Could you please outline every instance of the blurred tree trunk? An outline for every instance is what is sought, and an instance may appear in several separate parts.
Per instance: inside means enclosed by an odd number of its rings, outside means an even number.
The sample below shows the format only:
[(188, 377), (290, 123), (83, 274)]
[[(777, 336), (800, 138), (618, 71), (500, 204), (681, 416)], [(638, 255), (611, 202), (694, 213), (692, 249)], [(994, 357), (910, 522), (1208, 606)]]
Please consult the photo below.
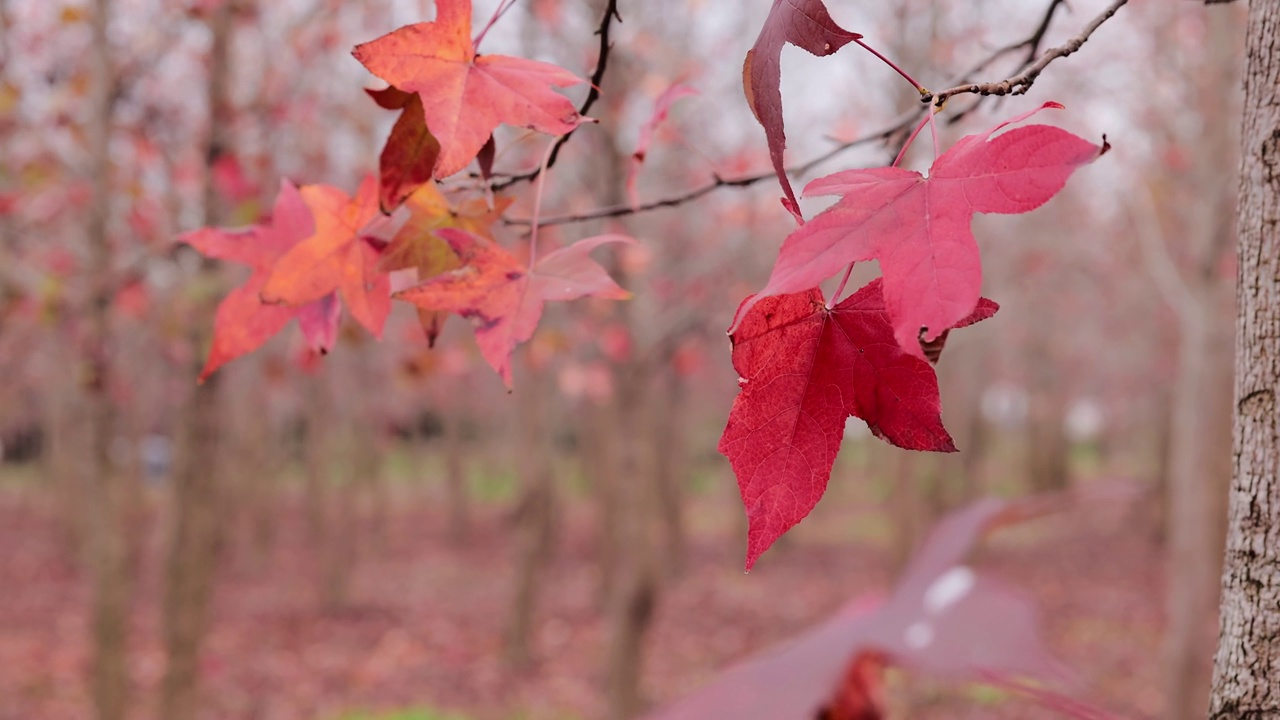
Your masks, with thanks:
[(349, 497), (346, 488), (335, 487), (334, 461), (342, 456), (341, 447), (344, 439), (334, 420), (340, 415), (334, 391), (323, 369), (318, 369), (306, 378), (305, 422), (301, 452), (303, 479), (303, 507), (307, 544), (313, 550), (315, 595), (320, 606), (326, 611), (338, 611), (346, 602), (345, 568), (355, 540), (347, 535)]
[(1222, 586), (1220, 635), (1212, 687), (1210, 717), (1216, 720), (1280, 717), (1280, 541), (1280, 434), (1277, 430), (1277, 395), (1280, 391), (1280, 108), (1280, 0), (1254, 0), (1250, 3), (1246, 45), (1245, 92), (1241, 145), (1241, 174), (1237, 229), (1238, 275), (1233, 445), (1235, 463), (1230, 495), (1230, 518)]
[(959, 450), (962, 481), (959, 503), (973, 502), (987, 494), (985, 472), (987, 456), (991, 446), (991, 430), (982, 410), (982, 395), (988, 382), (989, 371), (988, 342), (963, 346), (954, 356), (938, 361), (943, 364), (942, 374), (953, 380), (945, 384), (950, 387), (957, 387), (960, 392), (959, 404), (945, 405), (943, 407), (955, 407), (964, 414), (960, 424), (961, 432), (956, 439)]
[(352, 531), (371, 525), (371, 549), (376, 555), (385, 552), (389, 542), (390, 508), (390, 488), (386, 470), (384, 439), (384, 425), (378, 407), (380, 393), (372, 390), (380, 387), (381, 376), (378, 370), (373, 343), (362, 342), (351, 358), (356, 366), (349, 376), (357, 378), (359, 386), (368, 390), (353, 397), (354, 408), (346, 414), (353, 444), (350, 454), (352, 461), (352, 489), (365, 497), (364, 502), (368, 507), (362, 518), (352, 517), (357, 521)]
[(685, 489), (688, 481), (689, 464), (688, 460), (686, 418), (687, 410), (682, 401), (686, 394), (682, 380), (672, 368), (672, 358), (665, 356), (659, 366), (657, 382), (662, 386), (650, 394), (649, 431), (654, 471), (655, 489), (658, 495), (658, 517), (663, 526), (664, 550), (668, 575), (679, 575), (683, 570), (686, 557), (687, 535), (683, 510)]
[[(376, 471), (368, 463), (368, 453), (360, 447), (360, 440), (353, 431), (346, 434), (344, 450), (350, 461), (340, 465), (347, 476), (340, 478), (336, 487), (327, 487), (321, 502), (322, 511), (325, 515), (323, 544), (320, 548), (322, 566), (320, 576), (320, 594), (322, 608), (328, 612), (338, 612), (350, 604), (351, 579), (357, 564), (359, 547), (358, 494), (363, 474)], [(333, 461), (332, 447), (327, 454), (329, 463)]]
[(579, 429), (582, 448), (580, 458), (583, 475), (588, 479), (596, 506), (597, 563), (599, 583), (597, 591), (598, 604), (602, 608), (608, 608), (615, 590), (620, 540), (617, 531), (617, 519), (619, 512), (617, 492), (612, 469), (615, 440), (612, 431), (609, 408), (590, 400), (580, 415)]
[[(662, 502), (652, 428), (671, 419), (661, 415), (664, 405), (653, 400), (660, 391), (659, 373), (669, 372), (669, 364), (646, 363), (638, 351), (640, 332), (635, 301), (616, 303), (612, 309), (613, 321), (632, 340), (630, 353), (615, 366), (613, 393), (605, 408), (606, 422), (601, 424), (614, 440), (604, 481), (614, 503), (611, 524), (613, 590), (606, 604), (606, 719), (623, 720), (637, 715), (642, 706), (643, 644), (659, 600), (662, 571), (656, 542), (657, 515)], [(621, 140), (613, 130), (621, 125), (624, 93), (615, 89), (628, 87), (636, 75), (628, 57), (616, 48), (611, 52), (600, 111), (602, 122), (599, 186), (601, 205), (610, 206), (627, 202), (624, 191), (629, 155), (620, 145)], [(630, 274), (615, 252), (610, 273), (623, 288), (634, 288)], [(609, 3), (599, 0), (592, 4), (596, 18), (605, 12)]]
[[(1186, 234), (1193, 265), (1177, 278), (1178, 368), (1171, 396), (1167, 490), (1166, 546), (1169, 573), (1166, 597), (1168, 624), (1164, 657), (1166, 716), (1172, 720), (1191, 720), (1202, 717), (1209, 693), (1214, 642), (1213, 621), (1218, 601), (1222, 537), (1229, 462), (1226, 428), (1229, 424), (1229, 357), (1219, 349), (1228, 344), (1230, 329), (1222, 326), (1230, 285), (1220, 271), (1223, 257), (1231, 247), (1234, 189), (1230, 181), (1230, 159), (1235, 156), (1234, 128), (1222, 115), (1207, 109), (1192, 149), (1193, 169), (1185, 179), (1186, 195), (1201, 200), (1193, 206), (1176, 208), (1170, 213), (1178, 227), (1168, 235)], [(1192, 84), (1197, 108), (1228, 108), (1236, 106), (1237, 58), (1240, 29), (1230, 10), (1206, 13), (1208, 52), (1199, 60)]]
[[(221, 375), (217, 373), (196, 387), (178, 417), (174, 474), (174, 507), (165, 580), (162, 630), (168, 661), (161, 689), (161, 715), (168, 720), (192, 720), (198, 711), (198, 673), (200, 649), (206, 631), (208, 610), (224, 522), (224, 499), (217, 469), (223, 465), (219, 456), (222, 416)], [(211, 39), (206, 90), (209, 115), (203, 184), (204, 225), (215, 226), (220, 222), (219, 202), (213, 176), (215, 164), (229, 151), (232, 110), (227, 94), (229, 75), (229, 44), (233, 20), (231, 1), (216, 4), (209, 21)], [(196, 319), (190, 326), (189, 339), (196, 352), (189, 377), (194, 378), (199, 374), (216, 306), (215, 297), (198, 297)], [(219, 271), (215, 262), (202, 258), (197, 285), (203, 292), (218, 287)]]
[(372, 537), (372, 550), (379, 555), (384, 554), (390, 544), (391, 510), (391, 488), (387, 472), (386, 447), (377, 425), (369, 424), (361, 427), (358, 450), (359, 475), (369, 497)]
[(92, 632), (94, 651), (91, 669), (92, 695), (99, 720), (122, 720), (128, 704), (127, 628), (131, 584), (129, 574), (126, 533), (124, 523), (127, 486), (112, 450), (119, 418), (112, 392), (114, 383), (112, 305), (115, 292), (114, 255), (109, 235), (112, 183), (110, 144), (118, 82), (108, 35), (111, 0), (95, 0), (91, 20), (92, 40), (88, 59), (90, 66), (90, 114), (86, 133), (89, 147), (92, 194), (86, 227), (88, 283), (90, 290), (85, 317), (84, 367), (81, 374), (86, 403), (88, 458), (84, 488), (89, 526), (87, 537), (92, 580)]
[(1155, 501), (1143, 504), (1150, 514), (1152, 538), (1158, 545), (1163, 546), (1167, 543), (1169, 535), (1170, 513), (1169, 505), (1171, 494), (1169, 488), (1172, 471), (1174, 423), (1173, 400), (1173, 391), (1167, 384), (1157, 389), (1157, 396), (1155, 400), (1155, 413), (1151, 418), (1152, 425), (1156, 427), (1155, 449), (1157, 454), (1154, 491), (1156, 495)]
[(456, 547), (463, 547), (469, 538), (471, 530), (470, 496), (466, 472), (466, 447), (463, 431), (463, 418), (458, 409), (458, 403), (449, 403), (448, 408), (442, 415), (446, 489), (448, 512), (448, 535), (450, 544)]
[[(1046, 321), (1033, 322), (1027, 355), (1029, 386), (1027, 435), (1028, 441), (1028, 481), (1031, 492), (1051, 492), (1065, 489), (1069, 482), (1067, 441), (1064, 430), (1066, 398), (1060, 373), (1053, 350), (1053, 323)], [(1052, 317), (1051, 312), (1037, 315), (1042, 318)]]
[(1172, 720), (1189, 720), (1202, 716), (1208, 692), (1213, 642), (1212, 622), (1219, 592), (1215, 580), (1220, 570), (1221, 541), (1214, 529), (1225, 474), (1217, 461), (1227, 459), (1208, 424), (1221, 416), (1222, 425), (1227, 422), (1225, 414), (1214, 411), (1222, 405), (1222, 374), (1214, 371), (1215, 357), (1212, 326), (1222, 315), (1208, 292), (1188, 307), (1181, 321), (1180, 362), (1173, 400), (1170, 457), (1167, 551), (1169, 572), (1167, 593), (1168, 623), (1165, 652), (1165, 680), (1166, 716)]
[(316, 598), (325, 612), (337, 612), (348, 604), (350, 575), (356, 563), (358, 539), (355, 535), (355, 507), (360, 474), (369, 470), (360, 457), (359, 440), (351, 422), (339, 422), (340, 417), (350, 421), (356, 415), (344, 406), (327, 374), (328, 367), (317, 369), (308, 379), (305, 437), (303, 450), (304, 504), (307, 537), (315, 559)]
[(886, 469), (892, 476), (889, 500), (892, 520), (891, 561), (895, 571), (905, 569), (924, 530), (928, 526), (927, 509), (919, 471), (922, 458), (920, 454), (893, 448), (882, 448), (880, 453), (887, 458)]
[[(82, 449), (87, 446), (87, 424), (80, 387), (54, 386), (45, 398), (44, 423), (46, 438), (43, 462), (45, 476), (49, 478), (57, 498), (60, 537), (66, 556), (75, 562), (88, 561), (86, 537), (88, 511), (84, 489), (84, 479), (88, 471), (85, 465), (86, 456)], [(59, 317), (57, 326), (53, 329), (54, 341), (48, 349), (47, 361), (67, 376), (74, 376), (77, 361), (64, 344), (70, 334), (65, 325), (65, 317)]]
[[(257, 363), (229, 383), (223, 394), (230, 416), (224, 453), (232, 470), (222, 475), (224, 487), (236, 497), (235, 510), (239, 520), (236, 526), (242, 529), (237, 534), (255, 569), (263, 568), (274, 544), (278, 519), (277, 479), (284, 474), (280, 439), (269, 412), (264, 412), (261, 401), (264, 392), (261, 364)], [(224, 538), (223, 547), (230, 547), (229, 539)]]
[[(529, 665), (533, 656), (534, 627), (542, 581), (552, 558), (555, 526), (558, 509), (551, 444), (554, 422), (547, 399), (550, 379), (535, 356), (533, 343), (526, 343), (512, 358), (516, 375), (514, 379), (517, 425), (516, 475), (521, 492), (514, 514), (516, 537), (516, 580), (505, 646), (505, 661), (514, 668)], [(531, 50), (540, 38), (538, 24), (529, 16), (522, 26), (522, 42), (526, 54), (532, 54)]]
[(516, 378), (515, 400), (517, 405), (518, 433), (516, 467), (521, 493), (515, 512), (517, 542), (516, 583), (506, 645), (506, 659), (511, 666), (525, 666), (531, 661), (535, 619), (542, 581), (552, 557), (557, 501), (550, 446), (550, 429), (553, 425), (547, 413), (547, 374), (530, 359), (531, 346), (525, 346), (518, 355), (521, 361), (516, 368), (525, 370), (522, 377)]
[[(607, 686), (607, 719), (626, 720), (640, 712), (642, 701), (640, 683), (643, 665), (643, 642), (655, 612), (660, 590), (660, 573), (652, 531), (658, 491), (651, 448), (640, 442), (644, 426), (658, 419), (645, 414), (653, 412), (654, 404), (647, 401), (646, 375), (638, 371), (638, 362), (623, 363), (617, 375), (617, 385), (611, 406), (614, 417), (611, 427), (623, 441), (617, 444), (612, 481), (618, 497), (617, 534), (617, 578), (614, 592), (606, 609), (608, 646), (606, 660)], [(619, 313), (631, 327), (630, 303), (620, 303)], [(615, 276), (623, 286), (627, 286), (625, 275), (615, 272)], [(621, 187), (622, 179), (619, 175), (617, 186)]]

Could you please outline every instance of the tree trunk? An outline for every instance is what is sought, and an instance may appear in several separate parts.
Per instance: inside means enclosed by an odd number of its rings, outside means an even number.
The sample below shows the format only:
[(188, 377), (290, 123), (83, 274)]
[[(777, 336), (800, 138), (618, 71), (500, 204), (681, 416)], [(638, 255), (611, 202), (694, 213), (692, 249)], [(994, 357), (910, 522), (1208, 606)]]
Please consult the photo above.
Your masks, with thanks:
[[(1032, 373), (1035, 378), (1030, 395), (1028, 424), (1027, 429), (1029, 443), (1028, 456), (1029, 485), (1032, 492), (1052, 492), (1066, 489), (1069, 485), (1068, 448), (1064, 429), (1065, 403), (1064, 391), (1057, 385), (1060, 380), (1051, 379), (1053, 370), (1033, 369)], [(1035, 362), (1051, 366), (1053, 361), (1050, 355), (1039, 355)]]
[(464, 547), (470, 535), (471, 527), (470, 494), (468, 486), (466, 470), (466, 454), (467, 450), (463, 433), (463, 418), (457, 407), (458, 403), (450, 403), (443, 415), (443, 438), (445, 461), (445, 477), (448, 512), (448, 535), (450, 544), (456, 547)]
[[(654, 392), (649, 382), (651, 375), (641, 363), (631, 360), (617, 368), (615, 394), (611, 401), (612, 428), (619, 438), (611, 470), (618, 502), (617, 563), (615, 590), (606, 609), (608, 645), (606, 657), (608, 720), (625, 720), (636, 715), (642, 707), (641, 683), (643, 664), (643, 644), (659, 599), (660, 579), (654, 534), (654, 516), (660, 501), (652, 447), (641, 440), (645, 425), (657, 419), (649, 416), (657, 406), (647, 398)], [(616, 311), (628, 327), (633, 327), (629, 306), (625, 304)]]
[(658, 496), (658, 517), (663, 526), (666, 576), (678, 576), (684, 570), (687, 542), (687, 533), (683, 508), (689, 470), (688, 454), (686, 444), (687, 430), (685, 421), (686, 409), (682, 401), (687, 394), (682, 380), (671, 368), (671, 362), (663, 362), (657, 381), (661, 386), (650, 394), (649, 403), (651, 454), (654, 464), (655, 490)]
[(616, 591), (617, 561), (621, 551), (618, 518), (620, 514), (616, 474), (613, 459), (617, 439), (612, 431), (610, 409), (594, 402), (588, 402), (586, 407), (578, 415), (580, 421), (578, 427), (581, 439), (580, 461), (583, 474), (590, 485), (595, 504), (596, 542), (598, 577), (597, 597), (599, 607), (607, 609)]
[(1179, 366), (1172, 406), (1169, 489), (1168, 498), (1168, 570), (1167, 596), (1168, 626), (1164, 651), (1166, 716), (1170, 720), (1191, 720), (1202, 715), (1209, 689), (1210, 665), (1214, 643), (1212, 624), (1218, 597), (1215, 579), (1220, 571), (1221, 540), (1216, 536), (1215, 513), (1223, 507), (1217, 496), (1222, 491), (1225, 472), (1218, 461), (1220, 447), (1205, 424), (1217, 416), (1221, 374), (1213, 372), (1214, 356), (1212, 324), (1218, 306), (1212, 293), (1189, 304), (1181, 321)]
[(1240, 191), (1237, 230), (1238, 265), (1236, 363), (1233, 434), (1234, 464), (1220, 611), (1220, 636), (1212, 688), (1209, 716), (1215, 720), (1280, 717), (1280, 476), (1280, 429), (1277, 425), (1277, 396), (1280, 391), (1280, 0), (1251, 0), (1247, 34)]
[(517, 471), (522, 490), (515, 517), (517, 537), (516, 585), (506, 646), (506, 659), (510, 665), (518, 667), (526, 665), (532, 660), (533, 628), (541, 582), (551, 559), (557, 503), (548, 429), (552, 423), (546, 412), (546, 378), (540, 369), (532, 367), (526, 346), (520, 365), (528, 370), (515, 390), (519, 428)]
[(86, 316), (84, 385), (88, 423), (88, 458), (84, 488), (90, 526), (87, 536), (93, 590), (92, 629), (94, 652), (91, 668), (92, 695), (99, 720), (122, 720), (128, 703), (127, 631), (130, 585), (126, 539), (123, 523), (126, 486), (111, 450), (119, 419), (111, 393), (114, 380), (111, 309), (115, 288), (113, 253), (109, 236), (111, 178), (110, 141), (117, 88), (108, 34), (111, 0), (96, 0), (91, 21), (90, 78), (91, 115), (87, 129), (90, 156), (90, 177), (93, 189), (86, 230), (90, 292)]
[(1179, 338), (1177, 375), (1170, 400), (1169, 447), (1166, 508), (1167, 596), (1168, 629), (1164, 648), (1166, 717), (1175, 720), (1202, 718), (1209, 696), (1222, 552), (1229, 471), (1230, 357), (1220, 349), (1230, 341), (1230, 330), (1220, 323), (1228, 304), (1230, 286), (1219, 269), (1232, 244), (1236, 194), (1227, 179), (1236, 148), (1235, 123), (1207, 108), (1232, 108), (1238, 103), (1240, 19), (1229, 12), (1210, 12), (1206, 18), (1208, 49), (1197, 61), (1194, 86), (1197, 107), (1206, 108), (1193, 151), (1194, 169), (1180, 182), (1202, 202), (1172, 209), (1169, 214), (1189, 240), (1194, 264), (1190, 278), (1181, 280), (1176, 302)]
[[(224, 499), (219, 487), (219, 438), (221, 419), (220, 375), (214, 375), (195, 388), (179, 419), (174, 472), (174, 509), (165, 582), (162, 631), (168, 660), (161, 690), (161, 715), (168, 720), (192, 720), (198, 709), (198, 666), (200, 647), (205, 634), (212, 583), (222, 538)], [(218, 202), (213, 178), (214, 163), (227, 151), (231, 113), (226, 90), (228, 77), (228, 47), (232, 21), (230, 3), (224, 2), (215, 7), (210, 22), (211, 36), (207, 93), (209, 123), (204, 172), (204, 225), (219, 224)], [(191, 323), (192, 347), (205, 348), (215, 307), (211, 299), (201, 299), (199, 315), (211, 321)], [(198, 273), (216, 278), (218, 271), (214, 262), (203, 260)], [(200, 356), (191, 367), (191, 378), (200, 373)]]

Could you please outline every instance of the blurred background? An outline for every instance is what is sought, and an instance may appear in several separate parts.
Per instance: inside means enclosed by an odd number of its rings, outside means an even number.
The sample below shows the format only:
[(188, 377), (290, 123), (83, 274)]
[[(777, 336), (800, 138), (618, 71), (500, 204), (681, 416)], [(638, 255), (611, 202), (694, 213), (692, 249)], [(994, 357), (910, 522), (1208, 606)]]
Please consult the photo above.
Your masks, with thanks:
[[(985, 102), (942, 130), (944, 145), (1052, 99), (1068, 108), (1038, 117), (1114, 147), (1047, 206), (1029, 215), (976, 218), (987, 295), (1003, 305), (996, 319), (952, 336), (939, 365), (946, 423), (962, 452), (947, 457), (896, 451), (851, 423), (826, 498), (745, 576), (745, 520), (729, 465), (714, 449), (737, 388), (724, 331), (739, 300), (760, 287), (791, 224), (772, 180), (617, 221), (556, 224), (545, 237), (564, 243), (611, 228), (633, 233), (644, 245), (607, 263), (635, 300), (551, 305), (535, 338), (518, 353), (514, 394), (483, 362), (463, 320), (453, 319), (430, 351), (412, 309), (398, 306), (381, 342), (348, 322), (333, 354), (312, 357), (293, 328), (197, 387), (217, 300), (245, 278), (241, 268), (207, 263), (175, 238), (201, 225), (250, 225), (270, 208), (280, 177), (353, 189), (375, 163), (395, 115), (375, 107), (362, 88), (381, 86), (348, 54), (352, 46), (435, 14), (431, 0), (0, 0), (0, 719), (518, 720), (624, 718), (698, 688), (726, 664), (795, 634), (855, 596), (885, 590), (936, 518), (974, 498), (1068, 490), (1126, 490), (999, 538), (982, 559), (1036, 599), (1050, 647), (1079, 673), (1083, 694), (1127, 718), (1192, 718), (1207, 697), (1229, 464), (1237, 93), (1244, 7), (1132, 1), (1075, 56), (1053, 63), (1027, 97)], [(657, 132), (638, 180), (641, 200), (661, 199), (725, 178), (771, 172), (763, 135), (741, 97), (741, 64), (770, 3), (624, 1), (595, 124), (576, 133), (551, 174), (543, 212), (554, 217), (625, 202), (629, 159), (659, 94), (676, 82), (695, 88)], [(1051, 0), (829, 2), (831, 14), (933, 89), (1038, 27)], [(887, 127), (919, 103), (911, 89), (872, 56), (851, 46), (822, 61), (788, 47), (782, 56), (791, 164)], [(553, 61), (585, 77), (595, 65), (602, 1), (523, 0), (487, 35), (483, 50)], [(893, 699), (904, 718), (1054, 717), (999, 691), (892, 675)], [(858, 145), (798, 179), (891, 161), (903, 138)], [(546, 142), (511, 130), (499, 136), (499, 169), (533, 168)], [(1084, 0), (1056, 6), (1045, 46), (1072, 36), (1107, 3)], [(972, 79), (1002, 80), (1024, 59), (1014, 51)], [(529, 217), (532, 189), (516, 185), (509, 217)], [(931, 160), (929, 142), (916, 143), (904, 164), (924, 171)], [(495, 0), (476, 0), (477, 27), (494, 11)], [(508, 245), (521, 236), (515, 225), (498, 232)], [(976, 101), (959, 96), (950, 115)]]

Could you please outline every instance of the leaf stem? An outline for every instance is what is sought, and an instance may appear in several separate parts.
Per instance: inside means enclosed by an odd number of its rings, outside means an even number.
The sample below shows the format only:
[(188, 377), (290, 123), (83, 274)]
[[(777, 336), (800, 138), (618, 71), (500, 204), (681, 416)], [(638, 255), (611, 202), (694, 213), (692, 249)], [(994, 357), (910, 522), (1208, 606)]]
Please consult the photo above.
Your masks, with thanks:
[(485, 26), (476, 37), (473, 43), (474, 48), (478, 50), (480, 44), (489, 30), (500, 18), (504, 14), (515, 4), (516, 0), (503, 0), (495, 10), (493, 15)]
[(940, 153), (940, 147), (936, 121), (936, 113), (942, 109), (935, 106), (930, 106), (927, 117), (927, 120), (931, 131), (934, 154), (934, 160), (936, 161)]
[(928, 90), (919, 83), (904, 70), (884, 55), (867, 44), (860, 38), (853, 41), (875, 56), (890, 67), (911, 84), (914, 89), (923, 96), (928, 94)]
[(529, 243), (529, 260), (528, 265), (531, 271), (537, 258), (537, 244), (539, 225), (539, 218), (542, 204), (545, 181), (549, 171), (548, 164), (551, 156), (557, 146), (557, 141), (552, 139), (544, 153), (540, 166), (540, 171), (537, 177), (534, 204), (531, 219), (531, 227)]
[(844, 291), (856, 263), (852, 261), (847, 267), (837, 289), (828, 300), (825, 307), (829, 312), (832, 309), (839, 298)]
[[(908, 149), (927, 123), (932, 124), (933, 113), (931, 113), (919, 123), (903, 145), (897, 156), (890, 167), (897, 167), (904, 157)], [(936, 129), (934, 134), (935, 150), (935, 157), (937, 152), (937, 140)]]

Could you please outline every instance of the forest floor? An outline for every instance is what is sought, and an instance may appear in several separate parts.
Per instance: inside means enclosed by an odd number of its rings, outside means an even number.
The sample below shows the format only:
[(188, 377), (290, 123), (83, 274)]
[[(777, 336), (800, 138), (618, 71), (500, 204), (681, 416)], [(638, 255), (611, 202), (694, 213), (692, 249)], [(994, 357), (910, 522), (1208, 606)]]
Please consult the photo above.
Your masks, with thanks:
[[(205, 718), (271, 720), (515, 720), (592, 719), (602, 715), (606, 630), (598, 604), (600, 581), (591, 503), (582, 497), (571, 501), (560, 528), (553, 565), (543, 579), (532, 665), (515, 672), (501, 662), (513, 577), (514, 538), (508, 513), (494, 503), (477, 505), (471, 535), (462, 548), (448, 542), (441, 505), (420, 495), (397, 496), (389, 521), (376, 524), (369, 519), (343, 536), (357, 556), (341, 607), (324, 608), (320, 556), (308, 542), (301, 501), (282, 501), (274, 511), (274, 539), (267, 552), (256, 552), (237, 523), (223, 555), (202, 671)], [(683, 570), (666, 583), (647, 645), (643, 692), (656, 704), (697, 689), (725, 665), (797, 633), (854, 597), (890, 587), (894, 562), (882, 508), (824, 507), (750, 573), (743, 574), (741, 524), (725, 497), (703, 495), (688, 504), (690, 539)], [(980, 562), (1038, 599), (1049, 644), (1079, 675), (1089, 699), (1126, 718), (1158, 717), (1162, 581), (1160, 549), (1126, 512), (1085, 508), (1068, 516), (1038, 521), (990, 544)], [(91, 717), (85, 675), (89, 660), (86, 578), (68, 556), (47, 497), (0, 491), (0, 720), (80, 720)], [(156, 718), (156, 692), (165, 662), (159, 636), (163, 533), (160, 503), (141, 522), (131, 646), (135, 720)], [(995, 690), (898, 679), (895, 694), (909, 698), (909, 718), (1050, 718), (1056, 715)]]

